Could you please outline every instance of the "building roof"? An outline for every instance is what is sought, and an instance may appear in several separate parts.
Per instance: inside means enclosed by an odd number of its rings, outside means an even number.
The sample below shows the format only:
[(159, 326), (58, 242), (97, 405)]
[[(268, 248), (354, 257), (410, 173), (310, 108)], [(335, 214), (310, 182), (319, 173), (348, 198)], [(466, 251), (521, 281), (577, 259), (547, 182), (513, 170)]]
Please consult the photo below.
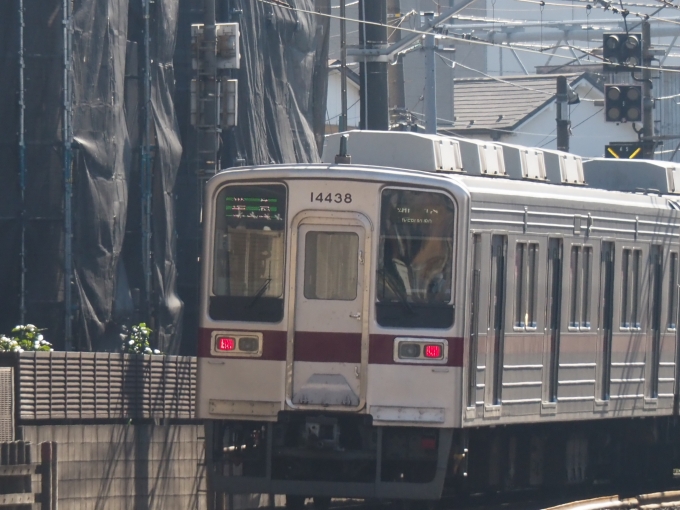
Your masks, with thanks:
[[(454, 125), (440, 130), (440, 132), (487, 132), (500, 129), (511, 131), (555, 99), (556, 91), (556, 75), (523, 75), (521, 76), (508, 76), (489, 78), (467, 78), (454, 80)], [(573, 85), (581, 79), (592, 81), (587, 72), (576, 74), (565, 74), (569, 83)]]

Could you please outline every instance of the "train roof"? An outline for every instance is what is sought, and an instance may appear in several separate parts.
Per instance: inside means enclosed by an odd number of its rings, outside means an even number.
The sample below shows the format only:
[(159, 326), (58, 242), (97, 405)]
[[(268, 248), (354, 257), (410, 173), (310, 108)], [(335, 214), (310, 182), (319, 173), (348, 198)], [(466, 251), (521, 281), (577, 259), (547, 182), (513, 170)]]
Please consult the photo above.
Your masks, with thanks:
[(592, 187), (627, 192), (653, 192), (670, 195), (680, 195), (680, 165), (673, 162), (663, 161), (595, 158), (584, 163), (584, 168), (587, 184)]
[[(319, 179), (328, 178), (329, 173), (334, 174), (342, 173), (346, 179), (381, 182), (390, 181), (402, 184), (448, 187), (452, 184), (471, 197), (472, 201), (501, 202), (508, 204), (540, 206), (557, 206), (567, 209), (595, 211), (614, 208), (633, 209), (642, 214), (646, 208), (651, 215), (653, 210), (678, 210), (680, 206), (670, 197), (661, 196), (655, 193), (627, 193), (580, 186), (554, 185), (548, 182), (537, 182), (533, 180), (520, 180), (467, 175), (460, 173), (445, 173), (399, 168), (384, 167), (361, 164), (281, 164), (274, 165), (233, 168), (219, 174), (223, 176), (228, 174), (237, 180), (241, 175), (253, 178), (255, 171), (261, 179), (297, 179), (304, 178)], [(213, 178), (211, 181), (213, 189), (219, 181)]]

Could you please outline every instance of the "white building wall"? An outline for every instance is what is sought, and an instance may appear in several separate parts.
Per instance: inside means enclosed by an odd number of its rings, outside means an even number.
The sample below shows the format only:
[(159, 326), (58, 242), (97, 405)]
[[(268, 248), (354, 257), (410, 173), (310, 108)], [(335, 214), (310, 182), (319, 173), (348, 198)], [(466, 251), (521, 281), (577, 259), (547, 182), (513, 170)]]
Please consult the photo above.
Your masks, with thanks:
[[(339, 70), (333, 70), (329, 72), (327, 99), (326, 126), (338, 126), (341, 112), (341, 74)], [(347, 84), (348, 125), (348, 129), (358, 128), (360, 120), (359, 88), (354, 82), (348, 79)], [(327, 127), (326, 133), (335, 132)]]
[[(582, 101), (578, 104), (570, 106), (571, 127), (572, 133), (570, 137), (570, 152), (583, 157), (603, 157), (605, 145), (615, 142), (633, 142), (638, 141), (638, 137), (632, 127), (632, 123), (619, 123), (605, 122), (604, 106), (596, 106), (593, 100), (603, 101), (603, 94), (588, 82), (582, 81), (577, 85), (576, 90)], [(553, 102), (517, 127), (514, 133), (502, 137), (501, 141), (520, 145), (551, 149), (556, 149), (556, 106)]]

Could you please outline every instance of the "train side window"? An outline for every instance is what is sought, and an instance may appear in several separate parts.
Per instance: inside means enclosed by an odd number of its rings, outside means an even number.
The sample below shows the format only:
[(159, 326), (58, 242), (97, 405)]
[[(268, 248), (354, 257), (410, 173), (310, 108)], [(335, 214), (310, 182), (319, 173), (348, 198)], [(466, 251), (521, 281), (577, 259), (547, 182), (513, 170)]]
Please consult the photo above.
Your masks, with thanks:
[(589, 331), (591, 328), (591, 301), (590, 297), (591, 287), (593, 250), (591, 246), (572, 246), (570, 262), (570, 278), (571, 288), (569, 318), (569, 330), (574, 331)]
[(669, 284), (668, 307), (668, 312), (667, 314), (668, 318), (667, 329), (671, 331), (675, 331), (677, 326), (677, 292), (678, 294), (677, 279), (678, 253), (674, 252), (671, 252), (669, 262)]
[(538, 244), (534, 243), (517, 243), (515, 254), (515, 307), (514, 330), (535, 330), (537, 326), (536, 317), (536, 292), (538, 264)]
[(454, 204), (451, 198), (440, 192), (389, 188), (382, 191), (381, 199), (380, 236), (379, 240), (376, 281), (376, 319), (379, 326), (388, 327), (443, 329), (450, 328), (454, 321), (453, 291), (452, 287), (454, 251)]
[(620, 328), (626, 330), (641, 330), (639, 303), (640, 281), (640, 268), (642, 256), (642, 251), (638, 249), (623, 249), (622, 254), (621, 277), (621, 319)]

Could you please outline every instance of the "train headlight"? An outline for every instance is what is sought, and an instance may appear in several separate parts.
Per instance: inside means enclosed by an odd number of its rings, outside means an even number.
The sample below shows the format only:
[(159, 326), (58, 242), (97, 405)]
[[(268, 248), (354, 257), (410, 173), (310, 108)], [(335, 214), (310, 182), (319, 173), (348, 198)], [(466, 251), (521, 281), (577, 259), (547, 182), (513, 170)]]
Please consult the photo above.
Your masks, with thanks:
[(416, 343), (403, 342), (399, 344), (399, 358), (416, 358), (420, 357), (421, 352), (421, 348), (420, 344)]
[(258, 338), (254, 337), (241, 337), (238, 341), (238, 350), (246, 352), (253, 352), (259, 350), (259, 342)]
[(447, 339), (431, 338), (397, 337), (394, 341), (394, 361), (400, 363), (446, 364), (448, 360), (448, 343)]

